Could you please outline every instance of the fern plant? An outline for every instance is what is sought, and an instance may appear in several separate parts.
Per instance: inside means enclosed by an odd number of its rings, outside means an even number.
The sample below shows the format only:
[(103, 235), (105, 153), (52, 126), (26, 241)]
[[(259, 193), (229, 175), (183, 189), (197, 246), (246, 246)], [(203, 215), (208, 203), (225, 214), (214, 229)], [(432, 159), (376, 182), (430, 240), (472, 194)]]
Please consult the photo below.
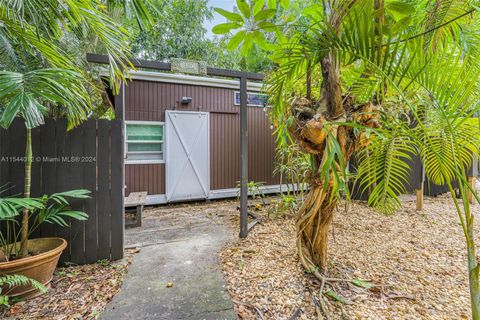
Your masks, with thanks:
[(35, 280), (22, 275), (14, 275), (0, 275), (0, 306), (8, 307), (10, 306), (8, 293), (16, 287), (23, 286), (28, 286), (39, 291), (41, 293), (47, 292), (47, 288), (39, 282)]

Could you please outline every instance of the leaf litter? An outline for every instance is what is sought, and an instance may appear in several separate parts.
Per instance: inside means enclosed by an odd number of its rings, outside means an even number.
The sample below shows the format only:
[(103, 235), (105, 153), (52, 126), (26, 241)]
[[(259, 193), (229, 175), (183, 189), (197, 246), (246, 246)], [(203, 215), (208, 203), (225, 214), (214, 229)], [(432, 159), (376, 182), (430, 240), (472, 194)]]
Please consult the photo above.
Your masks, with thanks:
[(130, 264), (134, 253), (139, 251), (135, 249), (126, 250), (124, 259), (116, 262), (110, 262), (106, 260), (101, 260), (96, 263), (78, 266), (70, 266), (56, 269), (49, 290), (44, 294), (31, 300), (21, 301), (13, 305), (8, 309), (0, 309), (0, 319), (12, 319), (25, 320), (29, 319), (62, 320), (85, 319), (97, 319), (107, 304), (120, 289), (124, 277)]
[[(336, 212), (329, 239), (329, 262), (328, 279), (323, 287), (324, 301), (332, 319), (469, 319), (470, 304), (464, 238), (453, 203), (448, 195), (424, 199), (424, 211), (416, 212), (414, 197), (407, 196), (402, 199), (403, 207), (394, 216), (385, 216), (375, 211), (362, 202), (353, 200), (348, 211), (340, 209)], [(319, 309), (321, 282), (304, 271), (296, 255), (294, 218), (290, 217), (273, 219), (267, 217), (266, 209), (256, 212), (261, 221), (251, 232), (246, 239), (234, 239), (219, 254), (226, 281), (239, 319), (322, 319)], [(238, 235), (238, 219), (232, 225), (233, 234)], [(479, 206), (474, 206), (473, 210), (479, 210)]]
[[(405, 197), (401, 210), (392, 216), (385, 216), (375, 211), (362, 202), (353, 201), (348, 211), (337, 209), (329, 239), (329, 264), (328, 279), (323, 288), (324, 301), (332, 319), (469, 319), (469, 298), (464, 239), (454, 206), (448, 195), (425, 199), (423, 212), (416, 212), (414, 197)], [(260, 221), (246, 239), (238, 239), (239, 218), (238, 201), (232, 200), (185, 204), (146, 209), (145, 216), (175, 215), (182, 219), (189, 216), (205, 215), (213, 223), (227, 224), (231, 231), (231, 241), (218, 253), (219, 259), (236, 312), (240, 319), (321, 319), (320, 307), (321, 283), (303, 270), (296, 253), (294, 218), (290, 216), (274, 218), (268, 213), (276, 199), (269, 198), (266, 205), (250, 201)], [(0, 315), (7, 319), (93, 319), (98, 317), (107, 304), (118, 291), (132, 255), (128, 253), (126, 261), (119, 264), (101, 263), (57, 269), (50, 291), (45, 295), (29, 301), (17, 303), (11, 310)]]

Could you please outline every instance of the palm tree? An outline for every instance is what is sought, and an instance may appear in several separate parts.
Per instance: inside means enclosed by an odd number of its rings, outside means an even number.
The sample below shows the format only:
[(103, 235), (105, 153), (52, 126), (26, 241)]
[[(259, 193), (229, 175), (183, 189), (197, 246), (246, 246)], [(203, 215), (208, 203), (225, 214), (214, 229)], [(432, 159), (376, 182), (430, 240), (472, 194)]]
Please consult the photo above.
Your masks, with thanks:
[[(475, 56), (479, 48), (477, 12), (468, 1), (437, 1), (341, 0), (303, 1), (303, 8), (295, 8), (294, 20), (288, 10), (289, 1), (237, 0), (239, 13), (218, 11), (230, 20), (227, 24), (216, 26), (214, 31), (224, 33), (241, 28), (230, 40), (237, 46), (242, 45), (244, 53), (255, 43), (269, 51), (278, 68), (269, 76), (268, 89), (273, 105), (271, 117), (277, 128), (277, 134), (289, 134), (312, 159), (309, 177), (310, 191), (297, 214), (297, 247), (300, 260), (305, 268), (323, 281), (327, 265), (328, 232), (337, 203), (345, 193), (349, 195), (347, 185), (347, 164), (354, 152), (360, 160), (359, 179), (362, 186), (370, 190), (369, 204), (386, 213), (392, 213), (400, 206), (398, 195), (405, 191), (405, 178), (409, 169), (403, 160), (419, 153), (425, 163), (426, 173), (433, 181), (449, 185), (467, 240), (473, 319), (479, 319), (480, 299), (478, 284), (478, 264), (475, 259), (475, 248), (472, 228), (473, 220), (466, 197), (468, 189), (465, 178), (465, 168), (472, 162), (472, 154), (478, 154), (479, 130), (466, 120), (478, 111), (477, 89), (479, 82), (479, 64)], [(452, 182), (455, 178), (459, 180), (463, 206), (454, 196)], [(275, 33), (277, 41), (269, 44), (263, 33)], [(275, 25), (269, 20), (275, 16), (284, 23)]]
[[(114, 21), (110, 14), (119, 12), (130, 13), (144, 28), (152, 22), (146, 7), (148, 1), (130, 0), (79, 1), (39, 0), (18, 1), (10, 0), (0, 0), (0, 69), (5, 70), (0, 72), (0, 125), (5, 128), (9, 127), (13, 120), (18, 117), (24, 120), (27, 132), (25, 158), (25, 174), (24, 197), (30, 198), (32, 156), (31, 129), (44, 124), (44, 117), (64, 117), (68, 119), (68, 127), (71, 129), (87, 119), (92, 112), (99, 107), (104, 89), (99, 79), (91, 73), (81, 48), (95, 48), (107, 54), (109, 58), (110, 85), (116, 92), (120, 80), (125, 80), (125, 71), (131, 67), (127, 30)], [(20, 257), (25, 257), (28, 253), (29, 207), (23, 208)]]

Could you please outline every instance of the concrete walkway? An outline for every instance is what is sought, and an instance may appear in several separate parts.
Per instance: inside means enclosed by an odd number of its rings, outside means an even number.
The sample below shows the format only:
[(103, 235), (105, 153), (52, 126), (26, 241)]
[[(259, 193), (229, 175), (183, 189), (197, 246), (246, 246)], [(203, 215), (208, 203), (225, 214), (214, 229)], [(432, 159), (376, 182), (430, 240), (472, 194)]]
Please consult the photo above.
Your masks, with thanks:
[[(121, 290), (108, 305), (101, 318), (106, 320), (135, 319), (205, 319), (209, 320), (222, 319), (237, 319), (215, 254), (229, 236), (228, 228), (222, 223), (217, 223), (201, 214), (192, 214), (186, 209), (163, 213), (159, 209), (153, 210), (152, 215), (145, 217), (142, 228), (126, 229), (126, 245), (141, 247), (141, 251), (135, 255)], [(173, 287), (167, 288), (169, 282), (173, 283)]]

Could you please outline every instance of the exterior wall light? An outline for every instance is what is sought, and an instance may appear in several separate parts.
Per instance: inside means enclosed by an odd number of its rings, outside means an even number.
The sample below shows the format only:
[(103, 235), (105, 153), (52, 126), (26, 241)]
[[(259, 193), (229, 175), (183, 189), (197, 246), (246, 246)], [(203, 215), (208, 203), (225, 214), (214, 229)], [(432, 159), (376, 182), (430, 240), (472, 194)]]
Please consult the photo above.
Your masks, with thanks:
[(182, 97), (181, 102), (182, 105), (187, 105), (191, 103), (192, 101), (192, 97)]

